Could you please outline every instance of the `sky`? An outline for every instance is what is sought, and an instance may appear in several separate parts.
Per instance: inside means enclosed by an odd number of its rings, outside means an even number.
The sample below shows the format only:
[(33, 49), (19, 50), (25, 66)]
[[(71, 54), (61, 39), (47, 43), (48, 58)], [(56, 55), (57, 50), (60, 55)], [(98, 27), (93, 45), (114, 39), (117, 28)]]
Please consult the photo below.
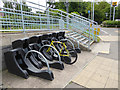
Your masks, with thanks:
[[(119, 2), (120, 0), (112, 0), (113, 3), (114, 2)], [(110, 2), (111, 2), (111, 0), (106, 0), (104, 1)], [(94, 1), (92, 0), (82, 0), (85, 1)], [(104, 0), (93, 0), (96, 1), (102, 1)]]
[[(46, 6), (46, 0), (34, 0), (34, 3), (36, 3), (41, 5)], [(29, 5), (29, 6), (37, 7), (43, 9), (46, 9), (42, 7), (39, 7), (38, 6), (30, 3), (27, 3), (27, 5)], [(3, 7), (3, 3), (2, 3), (2, 0), (0, 0), (0, 7)], [(112, 0), (112, 2), (119, 2), (120, 3), (120, 0)], [(93, 1), (93, 0), (82, 0), (87, 2), (87, 1)], [(104, 1), (111, 2), (111, 0), (104, 0)], [(100, 2), (100, 1), (103, 1), (103, 0), (94, 0), (94, 1), (99, 1)], [(27, 1), (30, 1), (33, 2), (33, 0), (27, 0)], [(11, 1), (11, 0), (6, 0), (6, 1)], [(55, 0), (55, 1), (59, 1), (59, 0)], [(20, 0), (18, 0), (19, 2)], [(4, 0), (5, 1), (5, 0)], [(34, 11), (34, 10), (33, 11)]]

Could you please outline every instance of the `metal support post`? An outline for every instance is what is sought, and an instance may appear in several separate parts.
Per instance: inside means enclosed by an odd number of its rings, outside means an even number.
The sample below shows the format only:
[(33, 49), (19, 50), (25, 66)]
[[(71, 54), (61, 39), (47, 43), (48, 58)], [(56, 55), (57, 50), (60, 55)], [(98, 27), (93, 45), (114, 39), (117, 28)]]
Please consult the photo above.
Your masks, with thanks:
[(40, 21), (40, 29), (42, 29), (41, 20), (41, 15), (39, 13)]
[(113, 20), (114, 22), (115, 14), (115, 7), (114, 5), (113, 16)]
[(61, 13), (61, 21), (62, 19), (62, 11)]
[(111, 19), (111, 12), (112, 0), (111, 0), (110, 7), (110, 21)]
[(22, 8), (22, 0), (21, 1), (20, 5), (21, 3), (21, 11), (22, 21), (23, 31), (25, 34), (24, 25), (24, 21)]
[(53, 29), (53, 16), (52, 18), (52, 31)]
[(69, 21), (68, 17), (70, 16), (68, 16), (69, 10), (69, 5), (68, 0), (65, 1), (67, 2), (64, 3), (66, 7), (67, 15), (67, 29), (69, 28), (69, 24), (68, 26)]
[(90, 48), (90, 40), (91, 42), (90, 37), (90, 22), (89, 24), (89, 36), (88, 40), (89, 38), (88, 48)]
[(49, 31), (50, 27), (49, 28), (50, 25), (50, 21), (49, 12), (49, 8), (48, 6), (47, 15), (47, 28)]
[(67, 14), (67, 29), (69, 29), (69, 24), (68, 26), (69, 21), (68, 16), (68, 12)]

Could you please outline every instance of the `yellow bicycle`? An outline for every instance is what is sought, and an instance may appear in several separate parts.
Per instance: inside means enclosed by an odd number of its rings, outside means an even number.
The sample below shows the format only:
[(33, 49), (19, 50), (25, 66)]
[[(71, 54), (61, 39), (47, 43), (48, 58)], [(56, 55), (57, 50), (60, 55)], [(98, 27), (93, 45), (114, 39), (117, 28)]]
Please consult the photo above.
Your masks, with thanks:
[[(50, 47), (51, 46), (52, 46), (57, 50), (58, 50), (60, 57), (61, 55), (61, 60), (65, 62), (67, 64), (74, 64), (77, 60), (77, 52), (76, 51), (72, 49), (73, 50), (68, 50), (66, 44), (67, 40), (65, 39), (60, 40), (62, 41), (51, 41)], [(49, 51), (53, 48), (49, 47), (46, 52), (51, 52)], [(73, 62), (71, 59), (71, 57), (74, 56), (75, 58)], [(54, 52), (53, 51), (53, 53), (54, 53)], [(73, 55), (73, 54), (74, 54), (75, 55)]]

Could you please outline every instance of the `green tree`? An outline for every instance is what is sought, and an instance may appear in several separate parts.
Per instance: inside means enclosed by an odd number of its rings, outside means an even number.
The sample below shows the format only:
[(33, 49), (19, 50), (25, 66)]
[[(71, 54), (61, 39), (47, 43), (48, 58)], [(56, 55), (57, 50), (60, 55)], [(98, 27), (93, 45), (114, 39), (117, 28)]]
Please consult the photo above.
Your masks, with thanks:
[(116, 18), (119, 19), (120, 19), (120, 3), (117, 8), (116, 6)]
[[(106, 16), (105, 13), (108, 13), (108, 17), (109, 19), (110, 8), (110, 4), (104, 1), (100, 2), (98, 2), (94, 4), (94, 20), (98, 22), (99, 23), (100, 23), (105, 20), (106, 20)], [(91, 4), (88, 4), (87, 8), (85, 10), (87, 14), (88, 10), (91, 10)]]
[[(3, 7), (13, 9), (13, 4), (11, 2), (3, 1), (4, 5)], [(2, 9), (5, 11), (10, 11), (7, 9)]]
[[(19, 3), (14, 3), (6, 1), (3, 1), (4, 5), (3, 7), (17, 10), (21, 10), (21, 4)], [(21, 3), (25, 4), (23, 5), (22, 6), (22, 11), (26, 11), (29, 12), (33, 10), (27, 6), (25, 1)], [(10, 11), (8, 9), (4, 9), (4, 11)], [(12, 10), (9, 12), (13, 12), (13, 10)], [(15, 9), (14, 7), (15, 5)]]

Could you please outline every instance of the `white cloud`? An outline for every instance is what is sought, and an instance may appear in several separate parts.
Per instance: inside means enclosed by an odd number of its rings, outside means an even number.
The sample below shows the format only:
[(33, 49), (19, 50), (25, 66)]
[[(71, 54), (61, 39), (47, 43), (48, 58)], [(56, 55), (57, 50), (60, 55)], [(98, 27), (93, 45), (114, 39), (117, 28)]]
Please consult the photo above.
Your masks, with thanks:
[[(47, 8), (41, 6), (30, 3), (27, 2), (26, 4), (29, 6), (35, 7), (38, 8), (40, 8), (39, 9), (35, 9), (36, 8), (32, 8), (32, 12), (38, 11), (40, 11), (38, 10), (41, 9), (44, 10)], [(45, 6), (46, 6), (46, 0), (34, 0), (35, 1), (33, 2), (33, 0), (27, 0), (28, 1), (32, 2), (38, 4)]]
[(2, 8), (4, 4), (2, 4), (4, 3), (0, 0), (0, 7)]

